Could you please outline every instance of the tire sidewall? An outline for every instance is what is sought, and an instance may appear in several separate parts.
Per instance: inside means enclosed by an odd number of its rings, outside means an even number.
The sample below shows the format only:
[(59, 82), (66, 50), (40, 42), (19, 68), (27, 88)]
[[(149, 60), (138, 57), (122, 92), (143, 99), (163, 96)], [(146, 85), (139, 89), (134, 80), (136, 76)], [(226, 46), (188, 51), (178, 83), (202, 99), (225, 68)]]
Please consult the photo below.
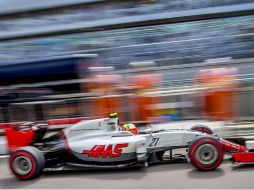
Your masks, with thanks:
[[(23, 180), (27, 180), (32, 179), (38, 176), (43, 169), (45, 160), (41, 152), (39, 152), (39, 150), (33, 147), (27, 147), (22, 149), (22, 148), (17, 150), (13, 152), (9, 160), (9, 167), (13, 173), (18, 179)], [(21, 175), (17, 173), (13, 167), (13, 161), (19, 156), (24, 156), (30, 160), (32, 165), (31, 167), (32, 167), (31, 171), (27, 174), (25, 175)]]
[[(222, 146), (218, 140), (214, 138), (208, 137), (204, 137), (196, 140), (191, 144), (189, 151), (189, 157), (192, 164), (199, 169), (202, 170), (208, 171), (216, 169), (222, 162), (223, 160), (223, 150)], [(209, 165), (205, 165), (201, 164), (197, 158), (196, 159), (195, 152), (199, 146), (203, 145), (204, 144), (210, 144), (217, 148), (218, 153), (218, 157), (215, 162)]]
[[(31, 176), (34, 176), (36, 172), (36, 163), (34, 157), (29, 153), (25, 151), (18, 151), (14, 153), (13, 153), (10, 159), (9, 164), (11, 170), (15, 176), (19, 179), (29, 179), (33, 177)], [(20, 156), (24, 156), (28, 158), (31, 162), (32, 166), (30, 167), (32, 167), (31, 171), (27, 174), (25, 175), (21, 175), (17, 173), (13, 167), (13, 161), (18, 157)]]

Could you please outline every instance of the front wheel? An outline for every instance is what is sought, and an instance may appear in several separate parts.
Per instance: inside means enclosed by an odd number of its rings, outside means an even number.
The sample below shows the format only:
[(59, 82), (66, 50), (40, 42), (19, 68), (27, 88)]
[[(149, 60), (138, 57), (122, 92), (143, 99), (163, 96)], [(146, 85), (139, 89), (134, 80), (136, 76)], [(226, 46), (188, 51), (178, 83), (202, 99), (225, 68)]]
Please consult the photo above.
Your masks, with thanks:
[(215, 138), (209, 137), (201, 137), (192, 142), (189, 149), (189, 157), (191, 162), (194, 166), (200, 170), (206, 171), (210, 171), (215, 169), (222, 163), (223, 159), (223, 147), (221, 143)]
[(45, 159), (43, 155), (37, 148), (27, 146), (29, 147), (25, 147), (15, 150), (12, 154), (9, 160), (9, 166), (11, 170), (16, 177), (21, 180), (27, 180), (32, 179), (36, 177), (40, 174), (44, 167), (45, 161)]

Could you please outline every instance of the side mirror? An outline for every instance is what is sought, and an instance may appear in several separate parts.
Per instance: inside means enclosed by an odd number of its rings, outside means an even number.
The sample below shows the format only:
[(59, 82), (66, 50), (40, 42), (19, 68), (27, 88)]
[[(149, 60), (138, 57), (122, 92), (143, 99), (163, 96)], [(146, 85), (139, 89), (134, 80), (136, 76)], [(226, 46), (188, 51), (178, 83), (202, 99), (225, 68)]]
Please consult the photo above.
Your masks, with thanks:
[(145, 127), (147, 127), (145, 130), (145, 132), (149, 133), (152, 137), (153, 128), (152, 130), (152, 126), (153, 125), (149, 124)]

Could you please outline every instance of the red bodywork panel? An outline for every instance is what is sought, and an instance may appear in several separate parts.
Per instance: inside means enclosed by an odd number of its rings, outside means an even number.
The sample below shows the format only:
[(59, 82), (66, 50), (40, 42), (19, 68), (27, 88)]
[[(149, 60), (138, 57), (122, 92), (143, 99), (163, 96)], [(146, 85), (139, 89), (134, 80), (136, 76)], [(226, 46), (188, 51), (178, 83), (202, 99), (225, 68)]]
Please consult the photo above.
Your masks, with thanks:
[(232, 153), (232, 157), (234, 162), (245, 163), (254, 163), (254, 152), (247, 152), (247, 148), (244, 146), (239, 145), (223, 139), (220, 139), (220, 143), (221, 142), (223, 146), (223, 150), (226, 152), (228, 152)]
[(72, 151), (69, 146), (67, 138), (62, 130), (60, 134), (61, 134), (61, 135), (64, 139), (64, 143), (67, 150), (71, 156), (73, 155)]
[(235, 162), (251, 163), (254, 163), (254, 152), (242, 152), (238, 153), (233, 153), (232, 155), (234, 163)]
[(6, 123), (0, 123), (0, 129), (5, 129), (13, 127), (20, 124), (26, 123), (25, 120), (24, 122), (20, 122)]
[(222, 139), (220, 139), (220, 143), (224, 146), (223, 147), (224, 152), (230, 152), (228, 153), (237, 152), (246, 152), (247, 148), (246, 150), (246, 147), (235, 143), (233, 143), (229, 141)]
[(35, 134), (33, 130), (19, 131), (16, 130), (12, 128), (8, 128), (5, 130), (5, 134), (8, 142), (8, 147), (9, 151), (13, 151), (21, 147), (28, 146), (29, 146)]

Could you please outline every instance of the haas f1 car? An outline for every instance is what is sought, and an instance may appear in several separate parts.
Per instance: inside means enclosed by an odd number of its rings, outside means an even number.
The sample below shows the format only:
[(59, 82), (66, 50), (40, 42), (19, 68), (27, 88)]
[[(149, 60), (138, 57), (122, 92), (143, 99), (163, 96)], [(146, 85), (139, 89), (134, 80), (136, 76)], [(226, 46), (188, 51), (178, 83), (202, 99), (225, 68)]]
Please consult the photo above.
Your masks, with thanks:
[[(42, 171), (51, 170), (61, 170), (68, 167), (81, 168), (121, 168), (137, 166), (147, 167), (153, 164), (163, 163), (182, 162), (190, 161), (198, 170), (210, 171), (218, 168), (223, 160), (224, 151), (232, 153), (232, 159), (236, 162), (254, 162), (254, 153), (248, 151), (245, 147), (222, 139), (214, 135), (210, 135), (204, 132), (188, 130), (161, 130), (153, 131), (151, 125), (144, 130), (138, 132), (133, 124), (129, 124), (121, 126), (116, 115), (110, 116), (112, 117), (86, 121), (82, 121), (59, 132), (50, 136), (45, 135), (47, 129), (46, 125), (29, 123), (20, 125), (6, 130), (6, 135), (8, 142), (8, 146), (11, 154), (9, 160), (9, 166), (13, 174), (19, 179), (23, 180), (32, 179), (39, 176)], [(186, 148), (189, 154), (185, 155), (177, 154), (173, 155), (171, 150)]]

